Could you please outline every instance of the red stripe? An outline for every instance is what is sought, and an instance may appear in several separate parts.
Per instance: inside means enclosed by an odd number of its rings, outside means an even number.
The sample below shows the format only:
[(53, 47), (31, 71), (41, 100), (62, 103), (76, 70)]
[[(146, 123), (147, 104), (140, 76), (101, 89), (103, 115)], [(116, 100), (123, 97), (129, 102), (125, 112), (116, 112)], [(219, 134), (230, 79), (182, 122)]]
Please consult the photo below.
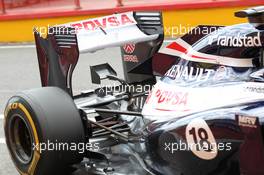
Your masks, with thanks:
[(203, 57), (195, 55), (187, 55), (187, 49), (183, 46), (176, 42), (172, 42), (174, 43), (169, 44), (166, 48), (172, 49), (180, 52), (184, 54), (193, 58), (200, 59), (209, 60), (213, 60), (215, 61), (216, 59), (205, 57)]
[(187, 53), (187, 49), (183, 46), (182, 46), (179, 44), (175, 42), (174, 42), (170, 44), (166, 47), (170, 49), (177, 50), (178, 51), (186, 54)]
[(193, 58), (201, 59), (210, 60), (214, 60), (215, 62), (216, 59), (209, 58), (203, 57), (192, 55), (190, 56)]
[(156, 110), (163, 111), (174, 112), (172, 111), (182, 112), (186, 112), (190, 111), (190, 109), (180, 110), (171, 110), (167, 109), (155, 108)]
[(170, 110), (164, 109), (156, 108), (156, 110), (163, 111), (173, 111), (175, 110)]

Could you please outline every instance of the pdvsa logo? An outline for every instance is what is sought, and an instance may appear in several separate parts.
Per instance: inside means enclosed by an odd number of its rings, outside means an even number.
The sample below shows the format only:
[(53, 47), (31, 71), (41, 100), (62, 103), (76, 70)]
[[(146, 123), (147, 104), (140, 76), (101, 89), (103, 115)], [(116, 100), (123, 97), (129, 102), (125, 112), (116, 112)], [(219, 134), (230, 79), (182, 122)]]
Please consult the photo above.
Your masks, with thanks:
[(116, 15), (108, 16), (100, 18), (86, 20), (75, 23), (69, 24), (77, 30), (86, 29), (84, 30), (90, 31), (95, 30), (99, 28), (105, 29), (109, 29), (114, 27), (118, 27), (130, 25), (136, 24), (136, 21), (128, 14), (118, 14)]
[(134, 51), (136, 46), (134, 45), (136, 44), (127, 44), (123, 46), (124, 51), (128, 54), (132, 54)]

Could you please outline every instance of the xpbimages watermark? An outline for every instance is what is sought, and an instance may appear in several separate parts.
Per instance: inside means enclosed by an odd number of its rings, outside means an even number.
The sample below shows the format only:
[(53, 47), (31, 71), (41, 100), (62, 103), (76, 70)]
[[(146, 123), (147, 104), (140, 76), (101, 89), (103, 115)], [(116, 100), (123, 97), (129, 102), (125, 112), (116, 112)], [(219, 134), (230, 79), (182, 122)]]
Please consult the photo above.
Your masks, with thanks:
[(74, 27), (69, 27), (56, 25), (50, 26), (50, 24), (49, 24), (46, 26), (36, 27), (36, 25), (33, 29), (33, 32), (37, 31), (40, 35), (41, 36), (57, 34), (58, 35), (65, 34), (70, 35), (74, 35), (78, 33), (78, 29)]
[[(187, 34), (187, 33), (197, 35), (207, 35), (218, 30), (222, 28), (223, 27), (213, 26), (201, 26), (199, 27), (193, 26), (190, 24), (180, 24), (176, 26), (165, 26), (164, 31), (164, 33), (166, 36), (174, 38), (177, 37)], [(80, 29), (78, 26), (70, 25), (72, 26), (65, 26), (56, 24), (52, 25), (48, 24), (47, 26), (42, 26), (38, 27), (36, 26), (34, 27), (34, 31), (38, 30), (37, 31), (40, 33), (41, 37), (42, 35), (51, 34), (59, 34), (63, 33), (72, 34), (77, 34)], [(93, 30), (98, 28), (105, 28), (105, 27), (98, 25), (100, 26), (94, 26)], [(87, 31), (89, 31), (88, 28)]]
[(42, 153), (45, 151), (78, 151), (78, 153), (82, 153), (81, 154), (87, 151), (97, 151), (100, 149), (99, 144), (100, 143), (68, 143), (58, 142), (57, 140), (54, 142), (47, 140), (47, 142), (43, 142), (38, 144), (33, 143), (33, 150), (39, 150), (40, 153)]
[(177, 26), (165, 26), (164, 30), (164, 34), (167, 36), (174, 38), (187, 34), (187, 33), (195, 35), (207, 35), (211, 33), (221, 29), (223, 27), (213, 26), (201, 26), (199, 27), (193, 26), (190, 24), (180, 24)]
[(150, 92), (153, 87), (154, 89), (154, 85), (131, 85), (127, 84), (125, 85), (121, 85), (113, 83), (114, 84), (108, 85), (100, 85), (99, 88), (99, 92), (108, 94), (109, 93), (115, 93), (113, 94), (120, 93), (130, 92), (139, 93), (144, 93), (144, 92), (148, 93)]
[(194, 150), (199, 151), (203, 151), (215, 153), (218, 151), (231, 151), (232, 147), (232, 143), (210, 143), (206, 142), (202, 143), (187, 143), (180, 140), (179, 142), (172, 142), (174, 143), (169, 142), (165, 142), (164, 145), (164, 150), (169, 152), (173, 154), (174, 152), (181, 151), (192, 151)]

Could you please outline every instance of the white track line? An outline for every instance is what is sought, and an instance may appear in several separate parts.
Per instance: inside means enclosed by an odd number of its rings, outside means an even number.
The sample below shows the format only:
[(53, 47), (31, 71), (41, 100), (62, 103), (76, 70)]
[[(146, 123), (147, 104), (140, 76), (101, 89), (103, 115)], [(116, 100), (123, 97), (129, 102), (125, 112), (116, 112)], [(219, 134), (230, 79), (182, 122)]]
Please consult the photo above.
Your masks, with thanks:
[(28, 48), (35, 48), (35, 45), (4, 45), (6, 46), (2, 45), (4, 46), (0, 46), (0, 49), (13, 49)]
[(0, 144), (5, 144), (6, 143), (4, 138), (0, 138)]
[[(6, 143), (4, 138), (0, 138), (0, 144), (5, 144)], [(0, 114), (0, 119), (1, 121), (4, 117), (4, 115), (2, 114)]]

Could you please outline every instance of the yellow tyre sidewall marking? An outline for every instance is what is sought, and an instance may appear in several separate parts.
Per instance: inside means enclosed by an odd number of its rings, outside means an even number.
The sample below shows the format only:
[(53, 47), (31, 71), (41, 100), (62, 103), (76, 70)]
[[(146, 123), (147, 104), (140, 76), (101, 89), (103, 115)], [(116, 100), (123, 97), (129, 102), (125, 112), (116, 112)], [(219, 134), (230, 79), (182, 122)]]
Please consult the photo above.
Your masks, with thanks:
[(15, 109), (20, 108), (18, 109), (22, 110), (25, 115), (25, 116), (29, 122), (31, 128), (33, 132), (33, 136), (35, 141), (36, 146), (37, 144), (37, 148), (38, 149), (34, 150), (34, 153), (32, 161), (28, 169), (28, 172), (26, 173), (23, 172), (17, 168), (17, 169), (21, 175), (33, 175), (35, 171), (37, 164), (40, 158), (39, 147), (39, 139), (37, 131), (33, 120), (30, 114), (24, 105), (20, 103), (13, 103), (9, 105), (5, 111), (5, 119), (4, 123), (6, 122), (6, 118), (8, 114), (11, 109)]

